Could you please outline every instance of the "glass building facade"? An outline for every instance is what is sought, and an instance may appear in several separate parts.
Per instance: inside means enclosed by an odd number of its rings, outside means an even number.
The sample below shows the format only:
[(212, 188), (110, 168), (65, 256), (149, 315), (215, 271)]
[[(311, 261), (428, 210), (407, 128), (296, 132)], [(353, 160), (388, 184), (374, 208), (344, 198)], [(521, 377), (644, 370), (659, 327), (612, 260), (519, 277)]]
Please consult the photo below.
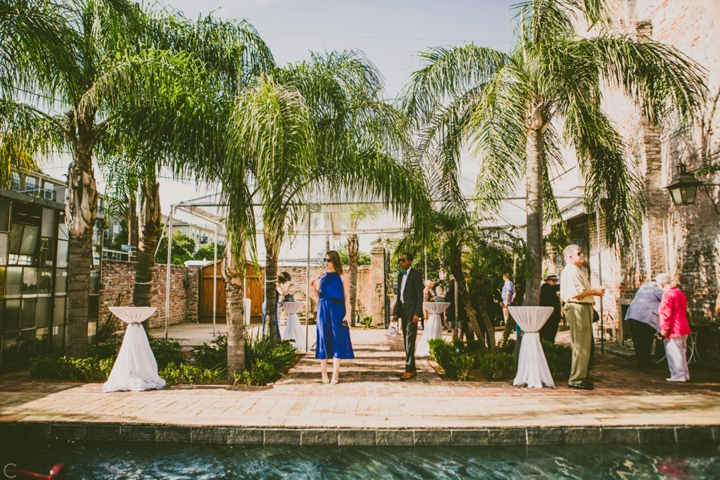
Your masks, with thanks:
[(64, 221), (64, 204), (41, 198), (29, 198), (25, 195), (0, 189), (0, 368), (4, 369), (27, 362), (32, 355), (52, 353), (60, 353), (64, 351), (66, 323), (66, 300), (68, 268), (68, 231)]

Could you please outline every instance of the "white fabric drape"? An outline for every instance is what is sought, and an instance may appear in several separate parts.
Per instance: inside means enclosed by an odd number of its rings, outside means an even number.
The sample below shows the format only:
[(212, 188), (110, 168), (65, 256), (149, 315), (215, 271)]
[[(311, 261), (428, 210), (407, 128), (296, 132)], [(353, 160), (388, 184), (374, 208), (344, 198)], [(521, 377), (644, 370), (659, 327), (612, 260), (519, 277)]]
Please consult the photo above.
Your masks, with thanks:
[(102, 388), (104, 392), (123, 391), (139, 391), (164, 388), (166, 381), (159, 377), (157, 363), (144, 330), (140, 323), (150, 317), (157, 309), (153, 307), (110, 307), (110, 311), (119, 318), (128, 324), (122, 345), (110, 375)]
[(297, 349), (304, 352), (306, 348), (305, 336), (305, 332), (302, 328), (297, 313), (301, 311), (305, 304), (305, 302), (282, 302), (281, 307), (288, 315), (284, 332), (282, 336), (283, 340), (290, 340)]
[(540, 341), (539, 331), (553, 312), (553, 307), (529, 307), (509, 306), (510, 313), (523, 331), (523, 335), (519, 353), (517, 374), (512, 384), (518, 386), (525, 385), (530, 388), (555, 387)]
[(423, 302), (423, 308), (430, 312), (429, 318), (425, 323), (423, 334), (416, 348), (416, 357), (426, 357), (430, 354), (428, 342), (432, 339), (442, 338), (442, 321), (441, 314), (450, 306), (450, 302)]

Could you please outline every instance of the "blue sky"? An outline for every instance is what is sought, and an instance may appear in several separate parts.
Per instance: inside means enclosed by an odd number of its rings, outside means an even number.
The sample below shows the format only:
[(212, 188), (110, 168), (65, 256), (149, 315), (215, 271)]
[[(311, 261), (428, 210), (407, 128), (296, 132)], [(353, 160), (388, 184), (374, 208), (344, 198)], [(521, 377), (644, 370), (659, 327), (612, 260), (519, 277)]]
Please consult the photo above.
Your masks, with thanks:
[(514, 15), (511, 7), (519, 0), (462, 0), (450, 1), (428, 0), (364, 0), (360, 1), (302, 0), (169, 0), (164, 4), (182, 11), (190, 18), (212, 13), (221, 18), (246, 19), (255, 26), (271, 49), (279, 65), (309, 58), (309, 51), (357, 49), (363, 51), (376, 65), (386, 78), (386, 90), (390, 97), (396, 96), (409, 76), (418, 66), (417, 52), (439, 45), (461, 45), (466, 42), (472, 42), (506, 51), (510, 49), (513, 36), (511, 20)]

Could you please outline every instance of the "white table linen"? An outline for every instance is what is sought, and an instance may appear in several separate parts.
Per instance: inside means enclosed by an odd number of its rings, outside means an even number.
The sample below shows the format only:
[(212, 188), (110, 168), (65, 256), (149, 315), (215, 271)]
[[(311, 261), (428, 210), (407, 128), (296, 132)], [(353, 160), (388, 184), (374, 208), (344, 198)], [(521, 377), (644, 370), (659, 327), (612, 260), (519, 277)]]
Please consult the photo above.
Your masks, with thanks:
[(531, 388), (555, 387), (540, 341), (539, 331), (553, 312), (553, 307), (510, 306), (509, 311), (513, 318), (523, 331), (523, 335), (519, 353), (517, 374), (512, 384), (518, 386), (524, 385)]
[(450, 302), (423, 302), (423, 308), (429, 312), (430, 312), (429, 319), (425, 322), (423, 334), (416, 348), (416, 357), (426, 357), (430, 354), (428, 341), (432, 339), (442, 338), (442, 319), (441, 314), (450, 306)]
[(282, 302), (281, 307), (288, 315), (284, 332), (282, 336), (283, 340), (290, 340), (297, 349), (301, 351), (306, 351), (305, 332), (302, 328), (297, 313), (301, 311), (305, 307), (305, 302)]
[(156, 307), (109, 307), (110, 311), (116, 316), (128, 324), (122, 345), (108, 380), (104, 383), (102, 388), (103, 392), (124, 391), (142, 391), (152, 389), (162, 389), (166, 383), (158, 374), (158, 366), (145, 332), (140, 323), (153, 315), (156, 311)]

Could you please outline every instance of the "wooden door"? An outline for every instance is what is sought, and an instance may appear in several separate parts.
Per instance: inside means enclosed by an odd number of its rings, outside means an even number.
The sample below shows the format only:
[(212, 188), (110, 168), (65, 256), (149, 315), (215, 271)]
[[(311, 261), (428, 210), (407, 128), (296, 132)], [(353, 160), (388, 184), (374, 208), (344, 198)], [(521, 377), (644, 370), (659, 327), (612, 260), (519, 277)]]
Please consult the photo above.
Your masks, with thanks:
[(264, 300), (264, 268), (260, 267), (256, 267), (252, 262), (246, 262), (246, 290), (245, 295), (251, 302), (250, 313), (251, 311), (250, 322), (252, 324), (262, 324), (262, 304)]
[(222, 273), (222, 261), (218, 260), (216, 264), (211, 263), (201, 268), (200, 273), (199, 310), (199, 323), (213, 323), (213, 285), (214, 279), (212, 270), (216, 270), (216, 324), (225, 324), (226, 320), (225, 316), (226, 312), (226, 301), (225, 288)]

